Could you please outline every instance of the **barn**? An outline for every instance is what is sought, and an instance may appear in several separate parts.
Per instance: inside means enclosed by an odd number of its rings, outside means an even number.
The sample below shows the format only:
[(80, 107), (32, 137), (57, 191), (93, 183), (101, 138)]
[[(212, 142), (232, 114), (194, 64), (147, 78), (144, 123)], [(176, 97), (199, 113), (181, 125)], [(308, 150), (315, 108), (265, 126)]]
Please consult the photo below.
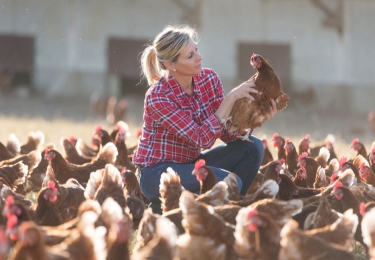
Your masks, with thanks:
[(204, 58), (203, 66), (217, 70), (227, 91), (254, 73), (249, 63), (250, 54), (257, 52), (265, 56), (279, 74), (286, 91), (297, 100), (333, 110), (363, 112), (373, 109), (372, 99), (375, 95), (375, 76), (373, 65), (375, 58), (375, 32), (373, 26), (375, 22), (375, 2), (371, 0), (160, 0), (76, 0), (62, 1), (40, 0), (0, 0), (0, 89), (5, 92), (21, 89), (21, 93), (35, 93), (49, 97), (90, 97), (93, 93), (122, 96), (135, 94), (142, 96), (147, 87), (144, 82), (140, 82), (139, 54), (144, 48), (165, 25), (172, 23), (188, 24), (196, 28), (200, 36), (199, 48)]

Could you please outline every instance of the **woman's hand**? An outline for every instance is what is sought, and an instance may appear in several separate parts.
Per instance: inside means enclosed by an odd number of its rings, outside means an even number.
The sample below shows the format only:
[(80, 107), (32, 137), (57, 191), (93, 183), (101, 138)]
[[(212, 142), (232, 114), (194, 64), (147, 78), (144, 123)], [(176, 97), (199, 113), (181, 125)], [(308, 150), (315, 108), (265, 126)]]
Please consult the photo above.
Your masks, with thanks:
[(267, 120), (271, 119), (275, 116), (277, 112), (276, 103), (274, 99), (270, 98), (271, 104), (269, 115), (268, 113), (266, 117)]
[(251, 93), (258, 94), (258, 89), (257, 91), (254, 87), (256, 86), (254, 80), (252, 79), (249, 80), (244, 82), (240, 85), (231, 90), (228, 94), (234, 101), (238, 101), (237, 100), (245, 97), (252, 101), (255, 99), (249, 94)]

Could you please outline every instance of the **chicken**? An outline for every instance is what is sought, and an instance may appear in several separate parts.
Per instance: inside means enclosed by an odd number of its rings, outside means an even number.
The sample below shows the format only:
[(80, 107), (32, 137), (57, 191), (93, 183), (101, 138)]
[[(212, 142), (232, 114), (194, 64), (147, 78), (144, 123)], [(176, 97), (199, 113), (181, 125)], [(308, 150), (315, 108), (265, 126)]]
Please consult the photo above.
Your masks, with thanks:
[(129, 215), (123, 212), (123, 210), (119, 204), (112, 198), (108, 196), (104, 201), (102, 205), (102, 212), (98, 218), (103, 222), (104, 226), (107, 230), (106, 238), (107, 250), (107, 259), (119, 259), (130, 260), (130, 247), (129, 243), (133, 232), (132, 225), (132, 221)]
[(193, 171), (192, 174), (195, 175), (200, 184), (200, 194), (203, 194), (212, 189), (212, 187), (218, 182), (214, 173), (209, 167), (205, 165), (205, 160), (203, 159), (199, 159), (199, 160), (195, 162), (195, 166)]
[(364, 182), (373, 186), (375, 186), (375, 174), (373, 171), (366, 162), (362, 162), (360, 166), (359, 167), (359, 171), (360, 177)]
[(57, 190), (57, 198), (54, 204), (61, 217), (62, 224), (69, 221), (77, 216), (79, 207), (86, 199), (84, 195), (85, 189), (74, 179), (69, 179), (65, 184), (61, 184), (55, 179), (55, 175), (51, 166), (49, 165), (47, 169), (46, 176), (44, 179), (44, 187), (46, 187), (50, 181), (54, 182), (55, 186)]
[(319, 238), (307, 235), (303, 231), (298, 228), (298, 223), (294, 220), (291, 219), (285, 224), (280, 233), (281, 238), (280, 242), (281, 248), (279, 254), (278, 259), (298, 260), (303, 259), (351, 259), (355, 259), (354, 255), (346, 249), (338, 245), (331, 243), (329, 243)]
[[(31, 191), (36, 192), (40, 190), (42, 186), (43, 180), (45, 176), (48, 165), (48, 160), (45, 159), (45, 150), (47, 149), (44, 149), (41, 153), (41, 160), (37, 167), (33, 169), (33, 170), (27, 177), (27, 192)], [(53, 144), (47, 144), (46, 148), (51, 149), (56, 149), (56, 146)]]
[(114, 140), (114, 144), (115, 144), (118, 151), (118, 155), (115, 162), (115, 166), (120, 170), (124, 167), (126, 167), (128, 171), (129, 170), (134, 172), (136, 171), (136, 167), (135, 166), (128, 156), (127, 148), (125, 142), (125, 132), (121, 129), (120, 129), (117, 134)]
[(89, 181), (88, 181), (84, 195), (85, 195), (86, 199), (92, 199), (97, 200), (101, 205), (105, 200), (106, 198), (111, 197), (124, 209), (126, 206), (126, 199), (124, 194), (122, 178), (120, 173), (114, 165), (110, 164), (106, 164), (104, 169), (99, 169), (91, 173)]
[(277, 159), (286, 159), (285, 144), (285, 139), (277, 133), (275, 133), (272, 138), (271, 141), (272, 143), (273, 141), (273, 145), (277, 152)]
[(122, 168), (120, 172), (122, 177), (122, 180), (124, 184), (125, 196), (133, 196), (137, 197), (143, 201), (144, 203), (148, 205), (150, 203), (148, 199), (144, 196), (140, 188), (138, 180), (134, 172), (126, 169), (127, 168)]
[(45, 137), (43, 132), (41, 131), (32, 131), (28, 133), (28, 138), (27, 142), (21, 145), (20, 153), (22, 154), (26, 154), (32, 151), (37, 150), (41, 150), (44, 143)]
[(305, 235), (306, 234), (313, 237), (319, 238), (329, 243), (333, 243), (339, 245), (344, 247), (342, 248), (349, 248), (353, 244), (354, 240), (354, 234), (358, 226), (358, 216), (353, 213), (353, 209), (349, 209), (343, 213), (334, 223), (327, 225), (321, 228), (318, 228), (305, 231)]
[(64, 240), (62, 244), (51, 247), (46, 246), (43, 234), (32, 221), (22, 223), (19, 229), (19, 240), (15, 246), (10, 259), (14, 260), (19, 259), (31, 259), (35, 260), (40, 259), (74, 259), (89, 260), (106, 259), (107, 252), (106, 249), (105, 234), (107, 230), (102, 226), (95, 227), (94, 225), (98, 216), (92, 212), (84, 212), (80, 221), (77, 226), (77, 230), (73, 231), (68, 238)]
[(365, 145), (361, 142), (360, 142), (358, 138), (354, 138), (351, 143), (350, 145), (350, 149), (351, 147), (355, 153), (355, 158), (357, 155), (361, 155), (365, 158), (367, 158), (368, 155), (367, 152)]
[(326, 174), (326, 170), (320, 166), (319, 167), (317, 170), (315, 181), (312, 187), (316, 189), (326, 187), (329, 185), (330, 181)]
[(9, 165), (5, 165), (1, 167), (0, 168), (0, 183), (6, 185), (11, 189), (15, 190), (17, 186), (24, 183), (25, 182), (28, 171), (28, 167), (22, 162), (17, 162), (17, 163)]
[(375, 173), (375, 147), (373, 148), (372, 148), (368, 156), (370, 166), (373, 172), (374, 171)]
[(179, 207), (179, 201), (182, 191), (185, 190), (181, 184), (179, 175), (171, 168), (169, 166), (166, 171), (162, 173), (160, 180), (159, 193), (160, 191), (160, 197), (162, 208), (162, 212), (164, 213)]
[(285, 164), (286, 166), (286, 170), (288, 170), (291, 175), (295, 176), (298, 166), (297, 167), (298, 161), (298, 155), (295, 147), (293, 143), (293, 142), (290, 141), (290, 137), (285, 140), (285, 147), (284, 145), (286, 156)]
[(264, 176), (262, 182), (263, 183), (267, 180), (271, 179), (278, 183), (280, 182), (280, 172), (281, 174), (283, 160), (277, 160), (269, 164), (264, 174)]
[(117, 122), (113, 130), (111, 131), (110, 136), (113, 139), (111, 140), (115, 140), (117, 134), (120, 130), (124, 132), (124, 136), (125, 142), (126, 144), (127, 142), (131, 136), (129, 125), (124, 121), (121, 120)]
[(272, 216), (275, 222), (281, 229), (288, 220), (295, 215), (301, 213), (303, 206), (303, 202), (299, 199), (294, 199), (286, 201), (281, 200), (273, 198), (265, 198), (267, 199), (262, 199), (255, 202), (250, 205), (252, 208), (257, 209), (257, 211), (266, 213), (270, 216)]
[(362, 220), (361, 224), (362, 228), (362, 234), (364, 243), (368, 246), (369, 249), (368, 252), (371, 258), (371, 260), (375, 259), (375, 226), (374, 222), (375, 216), (375, 210), (373, 207), (372, 209), (365, 213)]
[(273, 157), (272, 153), (271, 152), (268, 147), (267, 140), (267, 139), (268, 138), (264, 137), (263, 136), (262, 141), (264, 149), (264, 155), (261, 165), (265, 165), (274, 160)]
[(280, 232), (281, 228), (275, 221), (272, 215), (270, 215), (265, 212), (260, 211), (253, 207), (249, 206), (240, 210), (236, 219), (237, 223), (235, 229), (234, 235), (236, 239), (235, 242), (235, 250), (239, 257), (239, 259), (277, 259), (280, 248)]
[(102, 146), (99, 137), (95, 135), (94, 134), (91, 138), (91, 145), (87, 145), (82, 139), (77, 139), (77, 142), (75, 146), (78, 153), (82, 156), (91, 158), (97, 156), (98, 153)]
[(69, 139), (65, 138), (61, 138), (60, 143), (64, 149), (65, 155), (64, 159), (70, 163), (80, 165), (87, 163), (91, 162), (91, 158), (85, 157), (80, 155), (77, 150), (73, 142)]
[(245, 140), (249, 140), (248, 138), (253, 129), (261, 126), (268, 117), (270, 111), (271, 103), (270, 99), (274, 99), (276, 103), (276, 110), (283, 110), (288, 105), (290, 97), (282, 91), (282, 85), (278, 76), (269, 63), (259, 54), (253, 54), (250, 61), (251, 65), (258, 71), (250, 79), (254, 79), (256, 87), (255, 88), (260, 92), (256, 95), (251, 95), (254, 97), (254, 101), (249, 102), (248, 98), (244, 98), (237, 100), (232, 109), (230, 115), (232, 119), (232, 124), (228, 131), (232, 132), (239, 129), (243, 130), (248, 129), (247, 134), (240, 139)]
[(99, 169), (103, 169), (107, 163), (114, 163), (117, 156), (117, 149), (114, 144), (110, 142), (102, 148), (102, 151), (97, 155), (96, 159), (89, 163), (82, 165), (78, 165), (72, 164), (66, 161), (60, 153), (56, 150), (51, 150), (47, 148), (45, 155), (45, 159), (49, 160), (49, 163), (52, 167), (57, 179), (60, 183), (65, 183), (68, 179), (72, 178), (76, 179), (79, 183), (85, 187), (88, 180), (89, 180), (91, 172), (93, 172)]
[(0, 142), (0, 161), (9, 159), (14, 157), (15, 155), (16, 154), (12, 154), (2, 142)]
[(336, 221), (342, 214), (332, 209), (330, 204), (327, 198), (327, 193), (323, 192), (320, 197), (319, 204), (316, 211), (313, 212), (308, 215), (305, 221), (303, 230), (306, 230), (320, 228), (330, 225)]
[(94, 136), (98, 136), (101, 142), (101, 145), (104, 146), (108, 143), (114, 141), (111, 137), (108, 131), (104, 129), (101, 125), (99, 125), (95, 128), (94, 135)]
[(23, 163), (27, 166), (28, 170), (27, 175), (25, 181), (17, 186), (16, 191), (18, 193), (25, 195), (29, 189), (29, 180), (34, 169), (38, 166), (42, 159), (40, 151), (36, 150), (35, 150), (26, 154), (22, 154), (14, 157), (10, 159), (0, 162), (0, 165), (9, 165), (14, 164), (18, 162), (22, 162)]
[(0, 161), (4, 160), (5, 159), (9, 159), (14, 157), (20, 154), (21, 152), (21, 144), (18, 139), (14, 134), (10, 134), (8, 138), (8, 140), (6, 144), (6, 148), (0, 141)]
[(328, 134), (324, 140), (320, 142), (311, 144), (309, 150), (309, 156), (314, 158), (318, 156), (319, 153), (321, 148), (324, 147), (328, 149), (330, 154), (329, 160), (331, 160), (335, 158), (337, 159), (338, 158), (335, 152), (333, 144), (335, 143), (336, 139), (334, 135), (330, 134)]
[[(212, 248), (215, 244), (214, 252), (207, 251), (206, 255), (217, 255), (220, 251), (223, 255), (233, 255), (233, 248), (235, 240), (234, 233), (234, 227), (224, 222), (221, 217), (218, 217), (214, 212), (211, 206), (208, 206), (195, 200), (193, 194), (188, 191), (183, 191), (180, 198), (180, 205), (183, 215), (182, 223), (186, 231), (186, 236), (199, 236), (203, 237), (200, 246), (205, 249)], [(185, 259), (194, 259), (190, 257)], [(185, 248), (190, 247), (186, 245)], [(208, 257), (207, 259), (213, 259)], [(223, 257), (218, 259), (224, 259)]]
[(308, 153), (309, 155), (310, 153), (310, 142), (311, 144), (310, 135), (308, 134), (306, 134), (305, 137), (300, 140), (298, 147), (298, 155), (300, 155), (304, 152)]
[[(337, 181), (334, 186), (332, 191), (330, 195), (327, 197), (331, 205), (332, 209), (333, 209), (341, 213), (343, 213), (347, 210), (349, 209), (353, 209), (353, 211), (358, 217), (360, 223), (362, 219), (362, 217), (360, 213), (360, 203), (365, 201), (360, 201), (353, 193), (350, 189), (342, 185), (341, 181)], [(364, 245), (363, 240), (362, 234), (361, 227), (362, 226), (358, 225), (355, 235), (355, 239), (359, 242)]]
[(308, 188), (307, 177), (306, 169), (304, 167), (300, 167), (297, 171), (294, 178), (293, 177), (293, 182), (296, 186)]
[(319, 167), (319, 165), (315, 159), (311, 157), (309, 157), (307, 153), (302, 153), (298, 158), (298, 166), (300, 167), (304, 167), (306, 170), (307, 177), (307, 181), (308, 187), (312, 188), (315, 181), (316, 174), (317, 170)]
[[(132, 259), (159, 259), (172, 260), (176, 259), (177, 249), (176, 243), (178, 238), (177, 235), (176, 228), (172, 222), (168, 219), (164, 217), (158, 217), (155, 222), (155, 232), (151, 240), (145, 246), (138, 250), (133, 252)], [(183, 259), (182, 257), (177, 259)]]
[(287, 176), (284, 174), (280, 174), (279, 179), (279, 191), (277, 197), (278, 198), (282, 200), (299, 199), (307, 198), (318, 194), (321, 192), (319, 189), (300, 187), (294, 184), (292, 180)]

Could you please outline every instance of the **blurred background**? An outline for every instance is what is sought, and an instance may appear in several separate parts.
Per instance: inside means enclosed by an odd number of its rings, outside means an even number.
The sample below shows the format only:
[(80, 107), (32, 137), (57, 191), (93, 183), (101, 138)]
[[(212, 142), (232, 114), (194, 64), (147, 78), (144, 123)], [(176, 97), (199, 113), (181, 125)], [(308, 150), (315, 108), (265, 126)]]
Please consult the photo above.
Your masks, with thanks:
[(317, 139), (322, 139), (330, 132), (350, 142), (354, 136), (369, 141), (374, 139), (370, 111), (374, 109), (375, 85), (375, 28), (375, 1), (371, 0), (144, 0), (27, 0), (0, 0), (0, 114), (6, 116), (49, 119), (64, 118), (71, 120), (105, 120), (110, 125), (121, 119), (138, 127), (142, 125), (143, 98), (147, 87), (140, 79), (140, 53), (165, 26), (171, 23), (188, 24), (196, 28), (200, 36), (199, 48), (203, 58), (203, 66), (214, 69), (219, 75), (227, 92), (255, 73), (249, 62), (252, 53), (258, 53), (265, 57), (280, 76), (284, 90), (292, 98), (289, 106), (258, 130), (258, 134), (271, 135), (275, 132), (291, 136), (301, 137), (308, 133)]

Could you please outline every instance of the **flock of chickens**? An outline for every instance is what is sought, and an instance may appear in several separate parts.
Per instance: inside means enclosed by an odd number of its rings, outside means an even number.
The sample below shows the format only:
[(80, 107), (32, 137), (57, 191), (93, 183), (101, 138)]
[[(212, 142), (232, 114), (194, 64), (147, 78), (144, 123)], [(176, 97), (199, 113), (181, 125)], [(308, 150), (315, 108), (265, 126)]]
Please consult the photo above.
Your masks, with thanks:
[(309, 134), (296, 145), (289, 139), (274, 133), (271, 141), (278, 157), (274, 159), (264, 139), (265, 156), (258, 174), (245, 196), (240, 196), (235, 175), (231, 173), (224, 181), (218, 181), (203, 159), (198, 161), (193, 172), (201, 186), (200, 194), (194, 194), (182, 188), (178, 174), (171, 167), (161, 175), (160, 192), (163, 214), (155, 214), (147, 207), (148, 201), (141, 193), (136, 174), (136, 169), (131, 160), (135, 147), (127, 147), (127, 136), (129, 129), (125, 122), (121, 121), (112, 129), (95, 128), (90, 145), (75, 137), (61, 138), (60, 148), (53, 144), (44, 144), (44, 134), (39, 131), (29, 133), (27, 142), (22, 144), (13, 133), (5, 143), (0, 142), (0, 259), (82, 259), (86, 260), (149, 259), (314, 259), (356, 259), (352, 249), (356, 242), (361, 244), (369, 258), (375, 259), (375, 175), (375, 145), (367, 152), (365, 146), (357, 139), (352, 140), (351, 147), (356, 153), (355, 158), (337, 158), (332, 137), (312, 148)]

